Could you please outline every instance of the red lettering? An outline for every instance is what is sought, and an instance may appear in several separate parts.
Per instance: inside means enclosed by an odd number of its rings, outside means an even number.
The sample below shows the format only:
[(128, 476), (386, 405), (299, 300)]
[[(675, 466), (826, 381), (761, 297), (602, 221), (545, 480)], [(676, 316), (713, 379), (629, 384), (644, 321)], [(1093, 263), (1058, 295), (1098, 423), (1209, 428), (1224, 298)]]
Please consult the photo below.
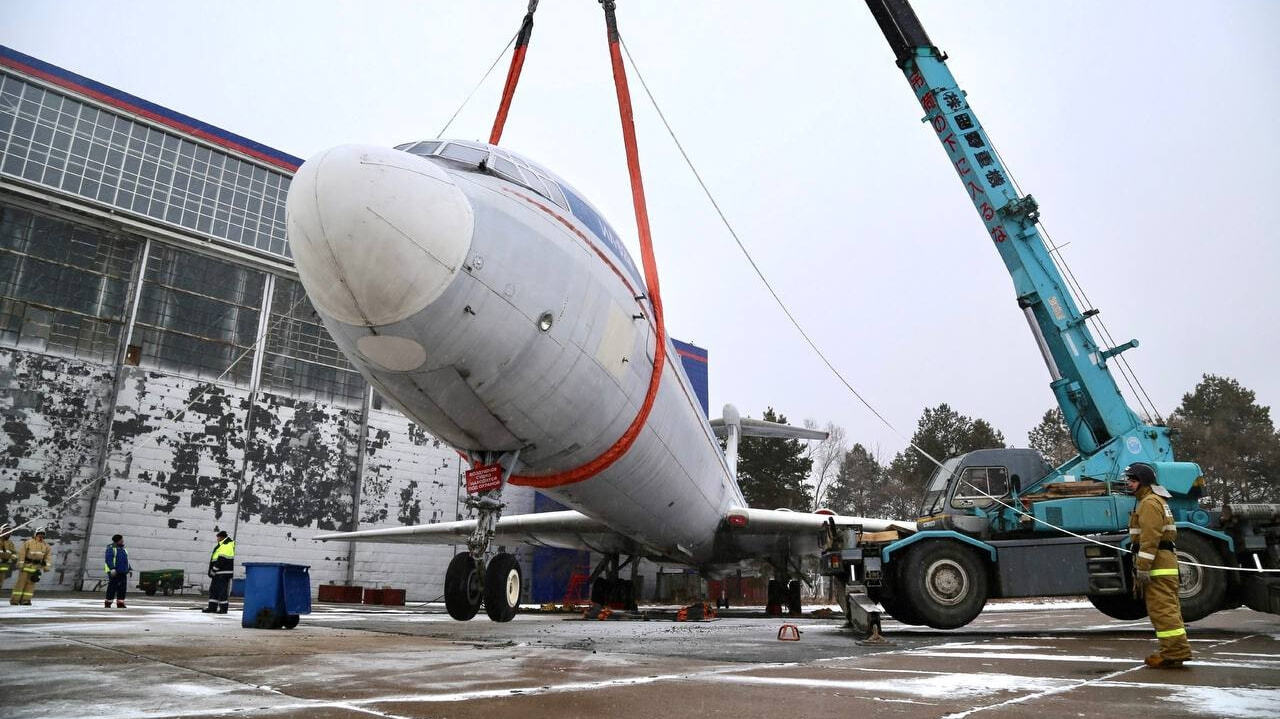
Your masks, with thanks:
[(1006, 232), (1002, 225), (998, 225), (991, 229), (991, 234), (996, 243), (1000, 243), (1005, 241), (1008, 237)]
[(955, 154), (958, 150), (958, 143), (953, 133), (949, 133), (941, 139), (949, 154)]
[(968, 158), (962, 157), (955, 162), (956, 169), (962, 177), (968, 174), (973, 170), (969, 167)]
[(927, 92), (920, 101), (924, 109), (931, 112), (937, 108), (936, 99), (933, 92)]
[(977, 202), (978, 196), (985, 196), (983, 189), (970, 180), (965, 183), (971, 195), (971, 200)]
[(931, 123), (936, 132), (940, 134), (947, 128), (946, 118), (940, 114), (931, 119)]
[(995, 216), (995, 209), (987, 202), (983, 202), (979, 209), (984, 221), (990, 221)]
[(918, 89), (924, 85), (925, 81), (921, 74), (917, 71), (909, 77), (910, 86), (914, 89)]

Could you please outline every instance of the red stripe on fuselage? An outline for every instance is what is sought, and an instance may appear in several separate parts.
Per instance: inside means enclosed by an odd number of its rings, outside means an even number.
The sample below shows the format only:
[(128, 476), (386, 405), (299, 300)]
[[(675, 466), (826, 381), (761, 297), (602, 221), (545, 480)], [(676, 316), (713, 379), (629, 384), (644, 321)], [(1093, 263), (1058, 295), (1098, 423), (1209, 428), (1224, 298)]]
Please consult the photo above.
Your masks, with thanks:
[(705, 363), (708, 361), (707, 356), (680, 349), (677, 346), (676, 351), (680, 356), (689, 358), (701, 363)]

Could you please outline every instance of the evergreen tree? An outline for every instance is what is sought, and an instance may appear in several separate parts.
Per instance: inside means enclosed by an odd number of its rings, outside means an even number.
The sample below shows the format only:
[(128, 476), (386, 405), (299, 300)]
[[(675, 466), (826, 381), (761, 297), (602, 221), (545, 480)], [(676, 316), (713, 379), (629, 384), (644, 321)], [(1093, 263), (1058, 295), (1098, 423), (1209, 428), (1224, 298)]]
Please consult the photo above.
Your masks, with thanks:
[[(745, 437), (740, 441), (738, 463), (738, 477), (741, 488), (749, 506), (769, 509), (786, 508), (798, 511), (809, 511), (811, 504), (810, 490), (806, 481), (813, 462), (806, 455), (806, 449), (801, 440)], [(763, 415), (763, 420), (785, 424), (787, 419), (769, 407)]]
[(857, 444), (843, 454), (835, 477), (826, 493), (827, 507), (840, 514), (859, 516), (888, 516), (885, 512), (884, 469), (877, 459), (862, 444)]
[[(924, 410), (911, 442), (939, 462), (945, 462), (948, 458), (978, 449), (1006, 447), (1003, 435), (986, 421), (963, 416), (944, 403)], [(887, 470), (888, 480), (885, 485), (889, 495), (887, 503), (895, 518), (907, 517), (918, 511), (918, 504), (927, 483), (936, 468), (934, 463), (911, 446), (896, 455)]]
[(1197, 462), (1204, 472), (1208, 484), (1206, 495), (1217, 505), (1235, 502), (1272, 502), (1280, 500), (1280, 441), (1270, 417), (1269, 407), (1256, 405), (1254, 392), (1242, 386), (1234, 379), (1205, 374), (1193, 392), (1184, 395), (1181, 404), (1170, 417), (1175, 455), (1180, 460)]
[(1062, 415), (1061, 409), (1056, 407), (1047, 411), (1038, 425), (1028, 433), (1028, 446), (1040, 452), (1050, 464), (1056, 467), (1078, 454)]

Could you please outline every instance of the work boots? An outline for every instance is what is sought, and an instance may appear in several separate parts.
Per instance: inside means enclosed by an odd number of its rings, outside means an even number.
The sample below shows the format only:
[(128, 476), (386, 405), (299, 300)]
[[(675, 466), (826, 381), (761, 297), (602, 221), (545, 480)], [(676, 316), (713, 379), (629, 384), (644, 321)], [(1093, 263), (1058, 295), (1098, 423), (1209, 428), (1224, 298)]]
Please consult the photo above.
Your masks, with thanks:
[(220, 606), (217, 611), (218, 614), (225, 614), (228, 612), (228, 608), (225, 606)]
[(1179, 669), (1184, 668), (1184, 660), (1168, 659), (1159, 653), (1155, 653), (1145, 658), (1144, 662), (1147, 667), (1157, 669)]
[(116, 608), (122, 608), (120, 609), (126, 608), (126, 603), (122, 600), (117, 600), (116, 604)]
[(210, 606), (202, 610), (201, 609), (202, 613), (216, 613), (218, 609), (214, 606)]
[(111, 600), (105, 600), (104, 603), (104, 607), (107, 608), (111, 608), (112, 604), (111, 605)]

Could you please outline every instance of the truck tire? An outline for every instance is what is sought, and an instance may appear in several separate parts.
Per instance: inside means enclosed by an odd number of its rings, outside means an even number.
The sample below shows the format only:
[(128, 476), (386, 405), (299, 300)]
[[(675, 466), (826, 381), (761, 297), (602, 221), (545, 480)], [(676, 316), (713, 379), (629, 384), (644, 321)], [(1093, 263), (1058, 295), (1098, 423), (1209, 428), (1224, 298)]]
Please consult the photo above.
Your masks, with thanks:
[(910, 550), (898, 575), (901, 596), (909, 610), (926, 625), (939, 629), (954, 629), (968, 624), (980, 613), (986, 602), (988, 586), (987, 569), (974, 552), (953, 541), (926, 541)]
[(1147, 609), (1143, 599), (1133, 597), (1129, 594), (1101, 595), (1091, 595), (1087, 597), (1091, 604), (1102, 613), (1114, 619), (1128, 621), (1141, 619), (1147, 616)]
[(1227, 583), (1225, 571), (1194, 566), (1184, 563), (1191, 562), (1198, 564), (1224, 566), (1224, 561), (1221, 553), (1213, 542), (1204, 536), (1193, 531), (1182, 531), (1176, 542), (1179, 563), (1179, 600), (1184, 623), (1196, 621), (1224, 608)]
[[(914, 612), (901, 597), (886, 592), (882, 586), (874, 589), (868, 589), (868, 597), (882, 606), (887, 613), (895, 620), (905, 625), (921, 625), (925, 623)], [(898, 582), (894, 581), (892, 586), (901, 587)]]

